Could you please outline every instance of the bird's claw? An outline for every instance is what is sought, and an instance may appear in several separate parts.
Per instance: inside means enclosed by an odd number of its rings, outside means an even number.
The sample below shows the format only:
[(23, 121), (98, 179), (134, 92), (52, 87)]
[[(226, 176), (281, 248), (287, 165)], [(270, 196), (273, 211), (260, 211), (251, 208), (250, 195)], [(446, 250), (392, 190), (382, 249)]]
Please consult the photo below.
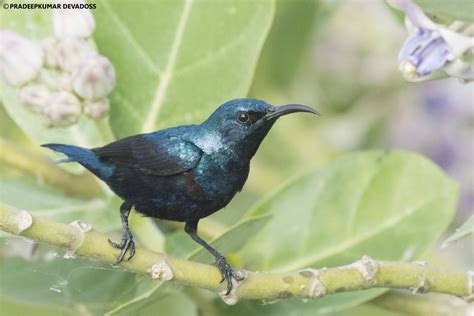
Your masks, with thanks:
[(238, 274), (227, 262), (224, 256), (220, 256), (215, 259), (214, 265), (217, 266), (221, 274), (222, 278), (220, 281), (221, 284), (225, 279), (227, 282), (227, 290), (225, 294), (225, 295), (229, 295), (232, 291), (233, 285), (232, 279), (233, 279), (237, 281), (241, 281), (245, 278), (244, 277)]
[(109, 244), (113, 247), (121, 250), (120, 254), (119, 255), (115, 264), (117, 265), (122, 262), (124, 258), (127, 251), (129, 250), (129, 257), (126, 259), (129, 260), (134, 256), (135, 252), (135, 244), (133, 240), (133, 236), (128, 232), (126, 232), (122, 238), (121, 243), (116, 243), (109, 239), (108, 240)]

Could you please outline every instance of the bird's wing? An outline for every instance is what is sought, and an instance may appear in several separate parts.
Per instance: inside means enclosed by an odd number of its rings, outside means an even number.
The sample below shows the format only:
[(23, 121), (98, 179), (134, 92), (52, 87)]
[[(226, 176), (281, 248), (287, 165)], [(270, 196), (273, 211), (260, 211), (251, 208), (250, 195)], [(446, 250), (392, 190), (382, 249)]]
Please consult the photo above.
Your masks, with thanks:
[(190, 142), (181, 139), (177, 137), (169, 137), (165, 136), (154, 139), (145, 135), (137, 135), (122, 139), (99, 148), (92, 149), (95, 154), (102, 159), (113, 163), (119, 165), (135, 169), (139, 172), (162, 176), (167, 176), (181, 173), (189, 170), (195, 167), (201, 158), (202, 152), (197, 146)]

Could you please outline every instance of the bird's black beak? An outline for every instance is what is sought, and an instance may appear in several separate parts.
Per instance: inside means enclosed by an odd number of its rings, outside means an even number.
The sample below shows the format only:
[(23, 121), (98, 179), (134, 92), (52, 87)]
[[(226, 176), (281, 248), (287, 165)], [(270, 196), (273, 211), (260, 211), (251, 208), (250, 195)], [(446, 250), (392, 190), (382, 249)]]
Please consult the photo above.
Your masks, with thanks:
[(298, 112), (304, 112), (311, 113), (316, 115), (320, 115), (320, 113), (314, 109), (308, 106), (297, 104), (287, 104), (289, 105), (277, 106), (273, 106), (267, 110), (267, 114), (263, 117), (267, 120), (277, 119), (278, 118), (285, 115)]

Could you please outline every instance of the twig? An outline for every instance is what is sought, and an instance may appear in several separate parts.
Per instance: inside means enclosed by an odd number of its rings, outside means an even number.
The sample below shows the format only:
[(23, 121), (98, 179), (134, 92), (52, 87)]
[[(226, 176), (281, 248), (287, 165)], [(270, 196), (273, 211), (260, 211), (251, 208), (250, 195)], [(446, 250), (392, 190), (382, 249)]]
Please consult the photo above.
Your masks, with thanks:
[(43, 178), (46, 182), (58, 187), (65, 191), (66, 193), (87, 198), (97, 197), (97, 193), (100, 189), (96, 181), (88, 175), (73, 175), (63, 170), (56, 165), (49, 159), (35, 151), (30, 150), (19, 146), (1, 138), (0, 139), (0, 160), (11, 166), (21, 170)]
[[(403, 263), (399, 262), (376, 261), (366, 256), (350, 265), (325, 269), (307, 269), (290, 273), (261, 273), (239, 270), (239, 273), (245, 276), (245, 280), (234, 285), (234, 289), (229, 295), (225, 295), (225, 284), (219, 284), (221, 277), (217, 267), (179, 259), (140, 248), (138, 248), (133, 259), (122, 263), (122, 267), (132, 272), (150, 274), (152, 278), (166, 281), (171, 280), (183, 284), (216, 291), (227, 304), (235, 304), (240, 299), (253, 299), (316, 298), (335, 293), (360, 290), (378, 287), (408, 289), (416, 293), (436, 292), (454, 295), (468, 301), (473, 301), (473, 272), (448, 271), (424, 262)], [(93, 230), (91, 226), (77, 221), (68, 225), (34, 217), (26, 211), (0, 205), (0, 229), (13, 234), (22, 236), (72, 251), (79, 255), (100, 260), (107, 263), (114, 263), (118, 252), (108, 244), (107, 237)]]

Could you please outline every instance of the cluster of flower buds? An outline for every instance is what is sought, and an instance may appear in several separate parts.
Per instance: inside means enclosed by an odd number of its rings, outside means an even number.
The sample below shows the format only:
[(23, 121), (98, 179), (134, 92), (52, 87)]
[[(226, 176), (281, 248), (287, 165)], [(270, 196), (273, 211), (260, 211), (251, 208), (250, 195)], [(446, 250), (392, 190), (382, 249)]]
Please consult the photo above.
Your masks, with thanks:
[(450, 76), (456, 77), (465, 82), (474, 81), (474, 66), (473, 62), (474, 48), (474, 25), (459, 21), (455, 21), (448, 25), (444, 25), (435, 23), (424, 13), (422, 9), (411, 0), (387, 0), (389, 4), (405, 13), (405, 22), (409, 35), (404, 44), (399, 54), (399, 67), (402, 74), (407, 80), (416, 82)]
[[(7, 84), (19, 89), (19, 102), (28, 109), (41, 114), (45, 125), (49, 127), (74, 125), (83, 113), (92, 118), (101, 118), (109, 111), (109, 101), (107, 97), (114, 87), (116, 78), (114, 67), (108, 59), (98, 53), (90, 37), (95, 29), (95, 21), (90, 11), (85, 9), (79, 10), (58, 9), (53, 11), (53, 25), (55, 37), (46, 38), (38, 42), (25, 38), (10, 30), (0, 30), (0, 74)], [(84, 3), (84, 0), (58, 0), (59, 5), (65, 2)]]

